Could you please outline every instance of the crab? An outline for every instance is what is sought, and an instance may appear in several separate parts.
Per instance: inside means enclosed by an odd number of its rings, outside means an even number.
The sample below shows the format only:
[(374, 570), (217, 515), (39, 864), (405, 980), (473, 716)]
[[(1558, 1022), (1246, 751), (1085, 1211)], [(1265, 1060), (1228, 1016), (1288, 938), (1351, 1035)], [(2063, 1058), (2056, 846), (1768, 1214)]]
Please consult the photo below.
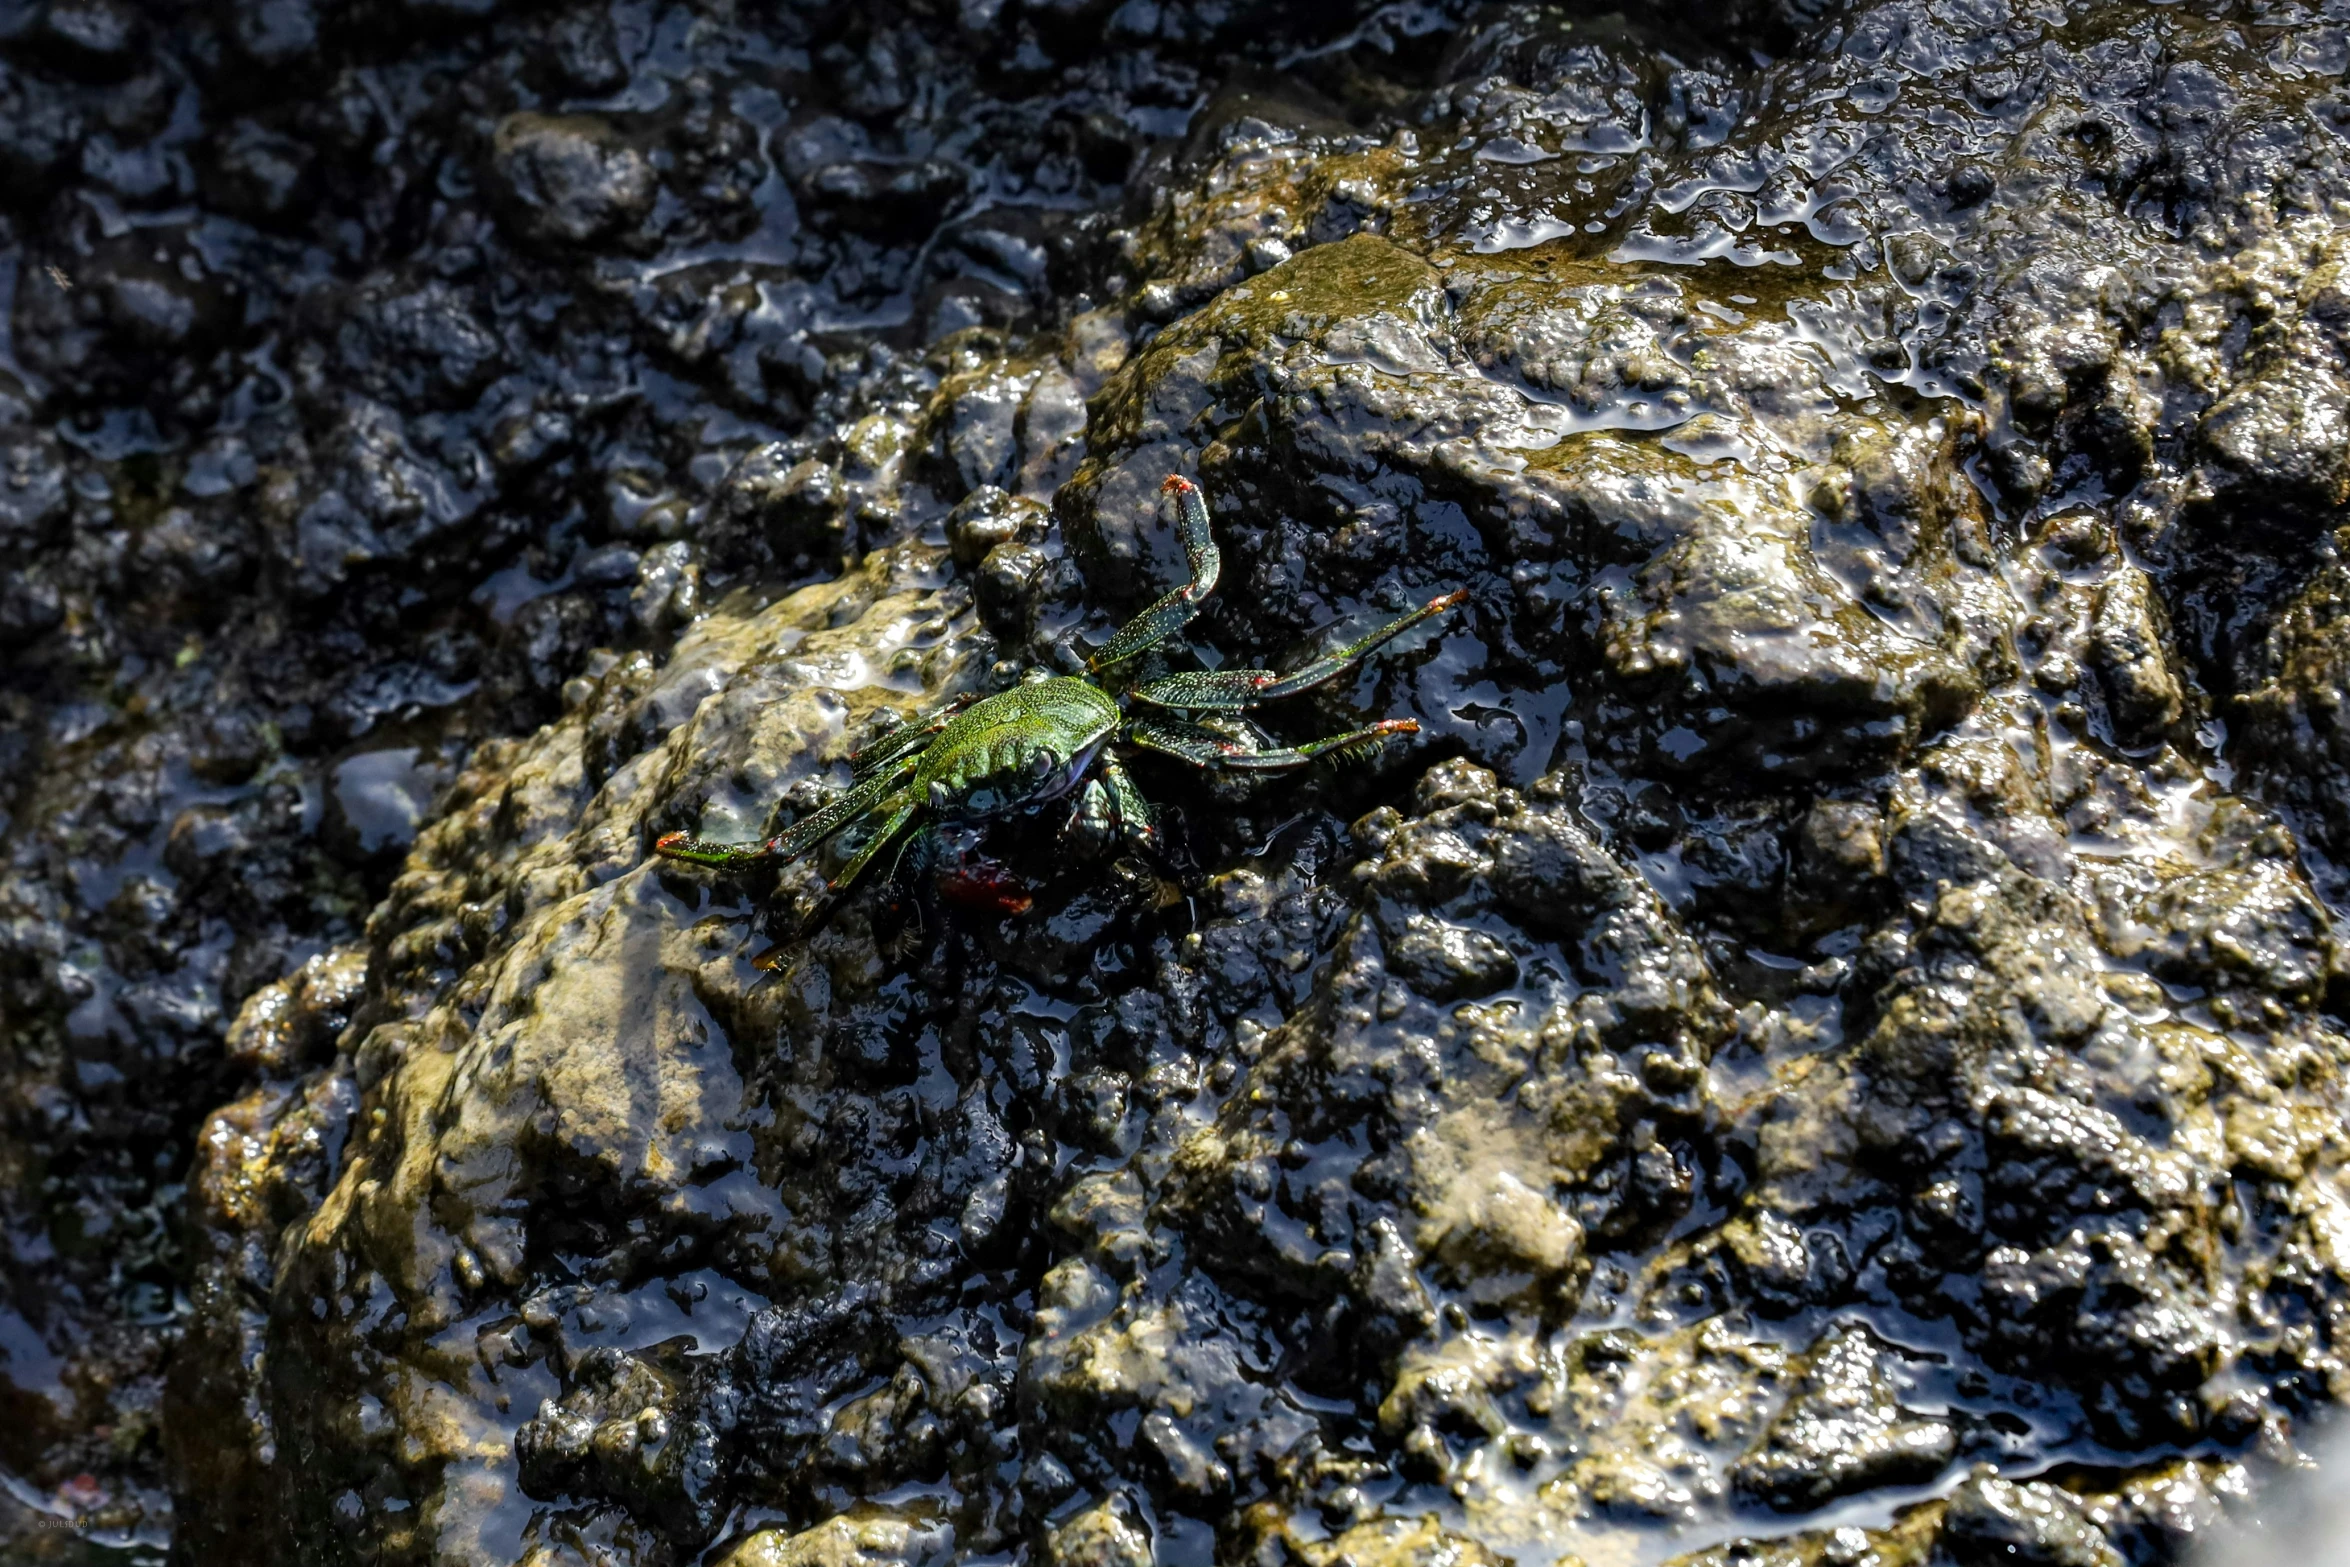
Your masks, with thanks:
[[(1412, 719), (1390, 719), (1290, 747), (1274, 744), (1242, 715), (1256, 706), (1317, 687), (1347, 671), (1392, 638), (1464, 601), (1466, 592), (1445, 593), (1340, 649), (1288, 675), (1262, 669), (1191, 671), (1144, 682), (1116, 696), (1100, 677), (1183, 630), (1218, 583), (1220, 560), (1204, 498), (1193, 482), (1170, 475), (1161, 490), (1174, 496), (1190, 579), (1130, 620), (1073, 675), (1034, 674), (1010, 689), (908, 722), (853, 757), (852, 785), (832, 801), (764, 843), (716, 843), (674, 831), (655, 842), (658, 856), (730, 871), (796, 860), (861, 819), (878, 821), (826, 888), (828, 897), (847, 892), (887, 849), (1017, 815), (1033, 815), (1075, 796), (1063, 834), (1086, 842), (1117, 839), (1146, 852), (1162, 847), (1158, 818), (1120, 761), (1121, 751), (1152, 751), (1212, 772), (1259, 773), (1300, 768), (1325, 755), (1346, 754), (1419, 729)], [(1003, 898), (1000, 907), (1015, 912), (1026, 900)]]

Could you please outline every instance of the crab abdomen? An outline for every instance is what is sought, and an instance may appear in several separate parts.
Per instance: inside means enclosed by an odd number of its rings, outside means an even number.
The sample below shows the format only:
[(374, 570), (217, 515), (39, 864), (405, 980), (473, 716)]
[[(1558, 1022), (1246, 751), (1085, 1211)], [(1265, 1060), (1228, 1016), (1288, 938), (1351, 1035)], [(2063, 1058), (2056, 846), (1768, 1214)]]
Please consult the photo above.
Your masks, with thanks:
[(1040, 805), (1068, 792), (1081, 781), (1120, 719), (1119, 709), (1109, 696), (1085, 681), (1061, 677), (1018, 687), (981, 701), (956, 717), (924, 753), (912, 787), (936, 817), (947, 819), (981, 819)]

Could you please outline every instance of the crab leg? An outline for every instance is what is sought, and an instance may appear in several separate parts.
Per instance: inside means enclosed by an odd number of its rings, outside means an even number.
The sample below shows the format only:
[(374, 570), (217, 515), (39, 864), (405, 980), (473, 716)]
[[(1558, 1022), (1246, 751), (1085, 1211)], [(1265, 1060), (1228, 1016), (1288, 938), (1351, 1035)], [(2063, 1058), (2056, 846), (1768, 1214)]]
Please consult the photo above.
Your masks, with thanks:
[(966, 692), (944, 708), (923, 717), (911, 720), (879, 738), (874, 744), (850, 756), (853, 775), (860, 780), (887, 764), (896, 760), (942, 732), (975, 698)]
[(1108, 758), (1102, 763), (1101, 776), (1110, 794), (1120, 829), (1129, 839), (1147, 847), (1157, 842), (1159, 833), (1155, 809), (1135, 785), (1121, 764), (1114, 758)]
[(662, 857), (728, 870), (741, 869), (773, 857), (772, 842), (761, 844), (737, 844), (715, 843), (694, 838), (683, 832), (675, 832), (658, 839), (654, 846), (656, 854)]
[(1136, 701), (1159, 707), (1190, 710), (1238, 710), (1304, 691), (1331, 680), (1401, 633), (1461, 603), (1468, 595), (1458, 590), (1436, 598), (1357, 641), (1284, 677), (1273, 671), (1245, 669), (1179, 673), (1138, 687), (1130, 693)]
[(918, 802), (904, 798), (865, 842), (861, 845), (827, 886), (828, 891), (837, 892), (852, 886), (874, 858), (906, 829), (919, 810)]
[(1263, 749), (1194, 724), (1144, 718), (1131, 722), (1125, 736), (1134, 744), (1170, 755), (1202, 768), (1236, 771), (1277, 771), (1303, 766), (1322, 754), (1368, 745), (1388, 735), (1416, 733), (1420, 726), (1412, 719), (1387, 720), (1356, 730), (1290, 747)]
[(1177, 496), (1178, 535), (1187, 555), (1192, 579), (1133, 618), (1087, 661), (1086, 671), (1092, 674), (1140, 653), (1182, 628), (1196, 616), (1200, 603), (1215, 589), (1220, 573), (1220, 555), (1212, 535), (1207, 509), (1198, 487), (1182, 477), (1171, 475), (1163, 482), (1162, 491)]
[(663, 836), (653, 847), (660, 856), (731, 870), (766, 860), (789, 860), (801, 855), (859, 815), (864, 814), (911, 778), (918, 765), (918, 758), (906, 757), (887, 764), (809, 817), (762, 844), (724, 844), (700, 840), (680, 831)]
[[(901, 841), (905, 828), (919, 811), (919, 804), (904, 793), (884, 803), (890, 814), (842, 868), (840, 874), (827, 882), (824, 892), (815, 900), (786, 939), (794, 942), (809, 939), (831, 916), (843, 892), (854, 884), (876, 857), (893, 842)], [(910, 848), (919, 848), (929, 828), (925, 827), (900, 849), (900, 858)]]

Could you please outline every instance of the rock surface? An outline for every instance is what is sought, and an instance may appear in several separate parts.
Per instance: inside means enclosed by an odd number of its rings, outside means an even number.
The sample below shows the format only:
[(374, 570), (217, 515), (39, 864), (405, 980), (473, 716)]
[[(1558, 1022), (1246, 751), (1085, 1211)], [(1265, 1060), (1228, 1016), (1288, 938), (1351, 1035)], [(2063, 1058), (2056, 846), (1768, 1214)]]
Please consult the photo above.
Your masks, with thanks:
[[(946, 1562), (2129, 1564), (2178, 1560), (2350, 1395), (2350, 956), (2333, 926), (2350, 852), (2342, 555), (2350, 474), (2349, 11), (1895, 0), (1598, 14), (1529, 5), (1285, 9), (1014, 0), (886, 7), (240, 5), (162, 26), (97, 0), (59, 0), (0, 24), (9, 329), (0, 343), (0, 1080), (6, 1090), (0, 1549), (33, 1560), (667, 1567)], [(1158, 483), (1193, 475), (1216, 511), (1224, 584), (1189, 635), (1213, 661), (1277, 666), (1456, 585), (1463, 607), (1265, 722), (1298, 737), (1397, 716), (1420, 728), (1357, 763), (1240, 786), (1141, 761), (1174, 843), (1164, 863), (1062, 850), (1044, 820), (989, 836), (1028, 906), (1004, 916), (879, 879), (806, 935), (800, 917), (851, 845), (731, 881), (650, 858), (661, 833), (751, 839), (819, 803), (889, 725), (1082, 655), (1184, 570)]]

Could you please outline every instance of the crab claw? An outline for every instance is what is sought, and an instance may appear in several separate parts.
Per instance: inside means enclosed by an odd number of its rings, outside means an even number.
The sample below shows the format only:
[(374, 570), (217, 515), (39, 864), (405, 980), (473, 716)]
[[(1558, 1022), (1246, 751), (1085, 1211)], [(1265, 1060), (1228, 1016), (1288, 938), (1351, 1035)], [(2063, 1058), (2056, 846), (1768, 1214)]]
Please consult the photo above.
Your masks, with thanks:
[(1426, 613), (1433, 614), (1445, 612), (1466, 601), (1470, 596), (1469, 591), (1464, 588), (1433, 598), (1426, 607)]

